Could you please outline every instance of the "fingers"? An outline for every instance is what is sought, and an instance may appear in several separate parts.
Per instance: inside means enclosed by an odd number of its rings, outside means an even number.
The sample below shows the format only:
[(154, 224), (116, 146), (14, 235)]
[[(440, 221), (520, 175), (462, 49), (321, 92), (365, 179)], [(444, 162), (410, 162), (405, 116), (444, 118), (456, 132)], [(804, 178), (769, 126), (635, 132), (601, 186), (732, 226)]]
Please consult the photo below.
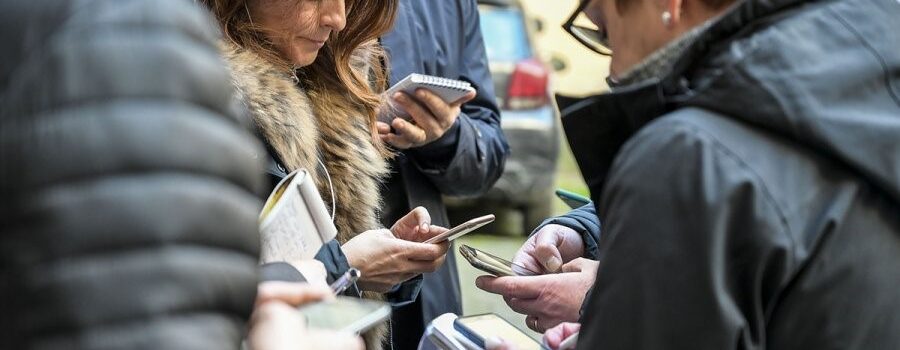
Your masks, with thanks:
[(488, 337), (485, 341), (485, 350), (517, 350), (512, 344), (499, 337)]
[(256, 304), (259, 305), (272, 301), (278, 301), (295, 307), (308, 303), (334, 298), (333, 294), (327, 286), (323, 286), (300, 283), (278, 282), (264, 282), (258, 285), (258, 290)]
[(587, 270), (596, 270), (599, 263), (597, 261), (583, 258), (578, 258), (562, 266), (562, 272), (581, 272)]
[[(342, 332), (336, 332), (316, 330), (309, 332), (304, 340), (304, 344), (312, 344), (314, 349), (330, 349), (363, 350), (365, 349), (365, 345), (362, 339), (358, 336), (353, 334)], [(289, 348), (297, 348), (299, 344), (290, 344)], [(306, 346), (300, 346), (304, 348), (311, 348)]]
[[(419, 94), (414, 97), (402, 92), (393, 95), (397, 102), (410, 116), (415, 122), (417, 126), (421, 128), (427, 132), (428, 131), (435, 133), (440, 130), (445, 130), (450, 126), (442, 127), (442, 118), (439, 118), (440, 114), (435, 114), (431, 108), (427, 107), (420, 103)], [(429, 91), (420, 89), (420, 91), (426, 91), (423, 93), (431, 94)], [(441, 98), (434, 96), (438, 99)]]
[(396, 133), (389, 133), (380, 135), (383, 141), (388, 143), (395, 147), (402, 149), (406, 149), (414, 147), (423, 143), (427, 140), (427, 134), (423, 129), (401, 118), (396, 118), (392, 121), (391, 125)]
[(382, 135), (390, 134), (391, 132), (391, 127), (389, 124), (379, 121), (377, 122), (376, 123), (376, 128), (379, 134)]
[(544, 276), (526, 277), (504, 277), (483, 276), (476, 278), (476, 286), (482, 290), (512, 298), (533, 299), (540, 297), (542, 288), (547, 283), (540, 278)]
[(478, 94), (474, 91), (468, 93), (464, 96), (458, 100), (450, 104), (451, 107), (459, 107), (475, 98)]
[(559, 349), (562, 342), (580, 331), (581, 323), (574, 323), (564, 322), (547, 330), (544, 334), (544, 342), (552, 349)]
[(433, 261), (444, 257), (448, 251), (450, 246), (450, 242), (445, 242), (433, 244), (429, 244), (413, 242), (401, 242), (405, 245), (403, 248), (404, 257), (410, 260), (419, 261)]
[(540, 230), (535, 236), (535, 242), (534, 255), (536, 260), (541, 263), (545, 271), (550, 272), (558, 272), (563, 263), (559, 247), (562, 243), (562, 236), (558, 235), (556, 231), (552, 227), (548, 226)]
[(431, 218), (429, 212), (423, 207), (419, 206), (412, 210), (407, 216), (410, 216), (414, 223), (415, 223), (419, 233), (424, 234), (428, 233), (430, 230)]
[(543, 316), (547, 314), (546, 310), (544, 310), (548, 304), (544, 300), (540, 299), (507, 298), (504, 298), (508, 306), (514, 311), (520, 314), (536, 316)]

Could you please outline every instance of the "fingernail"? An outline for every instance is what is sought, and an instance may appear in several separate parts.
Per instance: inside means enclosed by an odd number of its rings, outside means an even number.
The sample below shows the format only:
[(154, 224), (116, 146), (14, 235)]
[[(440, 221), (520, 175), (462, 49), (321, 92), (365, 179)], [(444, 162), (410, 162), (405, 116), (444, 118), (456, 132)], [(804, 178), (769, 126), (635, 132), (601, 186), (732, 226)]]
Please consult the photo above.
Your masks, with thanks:
[(558, 258), (554, 256), (550, 258), (546, 261), (545, 265), (550, 271), (554, 272), (559, 270), (562, 264), (562, 261)]
[(420, 226), (421, 230), (424, 232), (428, 232), (429, 230), (429, 225), (426, 223), (422, 223)]
[(492, 349), (501, 346), (503, 343), (502, 339), (498, 337), (490, 337), (486, 339), (485, 340), (485, 348), (488, 349)]
[(394, 99), (398, 100), (399, 101), (405, 101), (406, 97), (405, 98), (404, 94), (398, 92), (394, 94)]

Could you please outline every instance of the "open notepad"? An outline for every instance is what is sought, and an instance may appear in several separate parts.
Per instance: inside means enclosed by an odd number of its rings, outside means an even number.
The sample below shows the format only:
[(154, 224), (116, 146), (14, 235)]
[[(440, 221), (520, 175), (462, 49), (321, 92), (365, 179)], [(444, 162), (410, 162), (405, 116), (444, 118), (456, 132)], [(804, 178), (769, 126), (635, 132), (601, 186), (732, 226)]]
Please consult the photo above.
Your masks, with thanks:
[(337, 235), (337, 230), (316, 187), (306, 170), (301, 169), (291, 173), (280, 181), (268, 198), (259, 217), (260, 227), (261, 263), (280, 261), (294, 261), (304, 259), (312, 259), (325, 242), (332, 240)]

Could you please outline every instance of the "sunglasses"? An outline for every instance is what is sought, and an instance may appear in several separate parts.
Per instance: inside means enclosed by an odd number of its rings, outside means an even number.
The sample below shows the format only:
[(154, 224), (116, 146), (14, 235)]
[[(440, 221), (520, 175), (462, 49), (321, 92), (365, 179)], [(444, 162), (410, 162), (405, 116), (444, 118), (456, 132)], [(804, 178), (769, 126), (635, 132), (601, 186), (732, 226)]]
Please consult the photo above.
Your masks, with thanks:
[(612, 51), (609, 47), (609, 39), (606, 31), (602, 28), (593, 28), (575, 24), (576, 20), (582, 15), (585, 8), (587, 7), (591, 0), (581, 0), (578, 7), (571, 15), (562, 27), (568, 33), (580, 43), (589, 49), (601, 55), (612, 56)]

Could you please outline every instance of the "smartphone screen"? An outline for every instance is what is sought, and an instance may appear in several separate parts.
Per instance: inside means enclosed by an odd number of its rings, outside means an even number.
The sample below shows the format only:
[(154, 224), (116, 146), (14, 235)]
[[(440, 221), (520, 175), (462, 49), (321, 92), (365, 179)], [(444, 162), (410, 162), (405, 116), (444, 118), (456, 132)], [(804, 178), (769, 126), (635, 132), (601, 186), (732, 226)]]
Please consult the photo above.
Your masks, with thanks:
[(316, 303), (299, 308), (300, 313), (304, 315), (310, 328), (322, 329), (360, 333), (374, 326), (387, 319), (390, 315), (390, 306), (385, 303), (349, 297), (338, 297), (334, 300)]
[(501, 338), (512, 345), (515, 349), (522, 350), (539, 350), (543, 349), (540, 343), (534, 340), (526, 334), (502, 318), (495, 314), (485, 314), (457, 318), (454, 324), (455, 328), (468, 338), (483, 347), (484, 345), (484, 339), (491, 337), (497, 337)]

